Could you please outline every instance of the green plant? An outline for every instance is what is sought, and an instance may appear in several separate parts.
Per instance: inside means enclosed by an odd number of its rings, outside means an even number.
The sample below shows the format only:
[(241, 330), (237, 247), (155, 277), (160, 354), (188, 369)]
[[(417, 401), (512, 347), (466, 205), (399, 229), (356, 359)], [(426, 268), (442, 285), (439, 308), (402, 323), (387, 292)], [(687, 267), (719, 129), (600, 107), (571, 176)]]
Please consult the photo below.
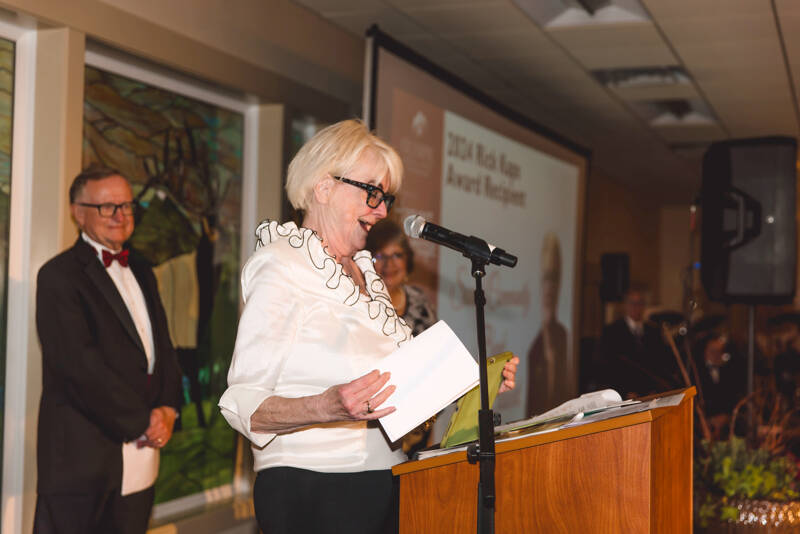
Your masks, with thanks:
[(704, 497), (698, 512), (701, 526), (706, 526), (710, 520), (736, 520), (739, 511), (731, 504), (733, 499), (760, 499), (784, 502), (799, 497), (796, 481), (797, 467), (787, 456), (771, 454), (768, 450), (757, 448), (749, 448), (743, 438), (732, 437), (728, 440), (710, 443), (706, 441), (702, 442), (702, 451), (696, 462), (695, 477), (696, 487)]

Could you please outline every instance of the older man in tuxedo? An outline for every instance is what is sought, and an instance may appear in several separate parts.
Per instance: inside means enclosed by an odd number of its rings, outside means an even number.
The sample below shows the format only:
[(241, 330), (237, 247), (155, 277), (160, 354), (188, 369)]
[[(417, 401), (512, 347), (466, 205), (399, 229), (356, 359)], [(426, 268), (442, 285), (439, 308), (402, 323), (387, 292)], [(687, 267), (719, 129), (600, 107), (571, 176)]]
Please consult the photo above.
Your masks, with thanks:
[(134, 228), (132, 192), (128, 180), (112, 169), (92, 168), (77, 176), (70, 189), (71, 213), (82, 233), (73, 246), (44, 264), (38, 275), (36, 319), (43, 357), (43, 383), (38, 426), (38, 492), (34, 533), (104, 533), (141, 534), (146, 531), (154, 496), (153, 486), (158, 471), (159, 451), (170, 439), (179, 404), (181, 375), (169, 337), (165, 314), (158, 295), (156, 281), (148, 265), (132, 258), (124, 247)]

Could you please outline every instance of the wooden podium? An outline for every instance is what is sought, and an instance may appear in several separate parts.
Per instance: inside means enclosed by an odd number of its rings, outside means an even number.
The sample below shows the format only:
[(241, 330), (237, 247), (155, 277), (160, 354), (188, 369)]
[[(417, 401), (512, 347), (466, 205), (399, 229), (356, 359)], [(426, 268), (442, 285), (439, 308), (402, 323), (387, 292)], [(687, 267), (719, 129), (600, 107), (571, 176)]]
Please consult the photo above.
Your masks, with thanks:
[[(694, 388), (683, 390), (684, 397), (680, 405), (641, 412), (561, 430), (497, 443), (496, 475), (496, 533), (563, 533), (567, 534), (610, 533), (690, 533), (692, 528), (692, 433)], [(392, 472), (400, 478), (400, 534), (476, 532), (477, 487), (480, 468), (467, 462), (465, 451), (397, 465)]]

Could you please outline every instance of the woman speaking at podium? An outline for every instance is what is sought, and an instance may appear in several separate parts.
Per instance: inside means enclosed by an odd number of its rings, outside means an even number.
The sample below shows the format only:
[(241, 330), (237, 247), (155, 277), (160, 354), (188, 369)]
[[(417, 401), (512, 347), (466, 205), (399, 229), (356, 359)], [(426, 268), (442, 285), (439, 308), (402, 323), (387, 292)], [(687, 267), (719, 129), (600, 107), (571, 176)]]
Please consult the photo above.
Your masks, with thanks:
[[(397, 528), (396, 494), (390, 467), (406, 459), (401, 450), (388, 442), (375, 420), (395, 410), (386, 402), (394, 390), (387, 373), (379, 373), (380, 361), (412, 337), (410, 329), (395, 311), (367, 251), (363, 250), (369, 228), (387, 215), (402, 180), (402, 162), (394, 149), (373, 135), (358, 121), (348, 120), (326, 127), (303, 146), (289, 166), (286, 189), (291, 204), (303, 213), (302, 226), (265, 220), (257, 229), (258, 247), (242, 270), (244, 304), (226, 389), (219, 404), (228, 423), (252, 442), (255, 467), (254, 501), (257, 521), (264, 533), (391, 532)], [(507, 369), (505, 388), (512, 388), (515, 369)]]

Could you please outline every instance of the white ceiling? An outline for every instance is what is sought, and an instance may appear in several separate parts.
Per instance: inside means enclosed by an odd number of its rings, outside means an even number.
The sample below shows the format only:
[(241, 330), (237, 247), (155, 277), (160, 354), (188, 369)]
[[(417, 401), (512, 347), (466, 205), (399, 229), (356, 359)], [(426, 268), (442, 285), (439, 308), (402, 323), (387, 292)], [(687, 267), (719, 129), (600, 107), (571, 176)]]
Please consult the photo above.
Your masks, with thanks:
[[(702, 155), (706, 144), (721, 139), (798, 134), (798, 108), (796, 87), (800, 87), (800, 0), (608, 0), (611, 4), (591, 15), (580, 7), (581, 0), (293, 0), (360, 37), (373, 22), (386, 33), (506, 105), (592, 150), (592, 165), (617, 180), (668, 202), (688, 201), (699, 187)], [(681, 67), (689, 76), (684, 83), (606, 87), (592, 72), (599, 69), (656, 68)], [(690, 99), (699, 112), (685, 115), (664, 115), (652, 101)]]

